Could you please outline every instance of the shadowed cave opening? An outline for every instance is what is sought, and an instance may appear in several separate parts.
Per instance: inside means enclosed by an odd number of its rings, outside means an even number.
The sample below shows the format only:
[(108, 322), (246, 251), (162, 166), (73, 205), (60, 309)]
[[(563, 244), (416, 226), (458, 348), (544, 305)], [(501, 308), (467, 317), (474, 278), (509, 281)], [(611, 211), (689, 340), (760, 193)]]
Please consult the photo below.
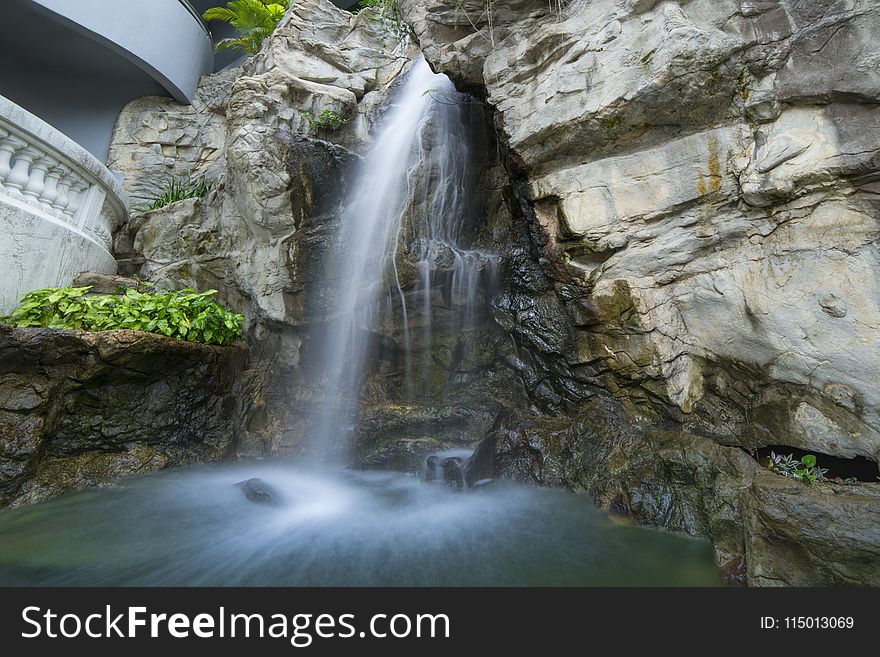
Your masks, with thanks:
[(813, 450), (808, 450), (782, 445), (772, 445), (759, 448), (751, 453), (763, 467), (768, 467), (772, 453), (784, 456), (791, 454), (795, 460), (799, 461), (803, 456), (811, 454), (816, 457), (817, 465), (828, 470), (825, 476), (827, 480), (837, 480), (849, 483), (863, 482), (876, 483), (880, 478), (880, 472), (877, 461), (865, 457), (843, 458), (826, 454)]

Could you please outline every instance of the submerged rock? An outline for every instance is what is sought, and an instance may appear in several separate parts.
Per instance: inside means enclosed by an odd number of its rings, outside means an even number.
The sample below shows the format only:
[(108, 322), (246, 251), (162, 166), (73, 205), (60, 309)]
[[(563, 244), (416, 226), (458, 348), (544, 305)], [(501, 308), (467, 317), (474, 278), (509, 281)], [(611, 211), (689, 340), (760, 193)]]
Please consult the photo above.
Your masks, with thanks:
[(464, 488), (465, 484), (464, 479), (464, 470), (462, 458), (450, 457), (442, 461), (443, 482), (448, 486), (454, 488)]
[(435, 481), (437, 478), (437, 474), (440, 469), (439, 465), (440, 461), (439, 456), (433, 455), (428, 456), (425, 462), (425, 467), (422, 476), (423, 480), (430, 483)]
[(236, 483), (235, 486), (242, 490), (246, 499), (254, 503), (276, 506), (281, 504), (282, 500), (281, 496), (275, 488), (260, 478), (253, 478)]

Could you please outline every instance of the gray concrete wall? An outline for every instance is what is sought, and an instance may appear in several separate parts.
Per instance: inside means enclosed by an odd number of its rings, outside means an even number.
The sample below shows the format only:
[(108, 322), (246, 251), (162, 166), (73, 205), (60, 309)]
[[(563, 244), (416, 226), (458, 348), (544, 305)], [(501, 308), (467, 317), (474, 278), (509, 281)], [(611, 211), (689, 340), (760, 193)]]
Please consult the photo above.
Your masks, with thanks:
[[(145, 75), (130, 79), (117, 79), (110, 81), (106, 79), (79, 75), (68, 75), (61, 72), (26, 66), (23, 61), (22, 66), (0, 70), (0, 93), (45, 121), (82, 146), (102, 162), (106, 161), (113, 130), (120, 111), (132, 99), (147, 95), (158, 95), (167, 96), (165, 89)], [(34, 80), (41, 80), (41, 85), (34, 85)]]
[(185, 102), (190, 98), (201, 75), (213, 71), (213, 56), (210, 38), (195, 10), (191, 11), (178, 0), (2, 0), (0, 24), (0, 61), (6, 62), (0, 69), (0, 93), (40, 117), (83, 146), (100, 160), (105, 161), (115, 121), (122, 107), (134, 98), (146, 95), (171, 95)]
[(77, 274), (83, 271), (94, 271), (109, 274), (116, 274), (116, 262), (112, 255), (94, 241), (56, 220), (42, 216), (20, 205), (14, 205), (0, 199), (0, 259), (4, 264), (4, 274), (0, 282), (0, 315), (9, 314), (19, 306), (21, 296), (30, 291), (48, 287), (69, 286)]
[[(68, 285), (76, 273), (87, 270), (113, 273), (117, 265), (110, 252), (112, 231), (127, 215), (127, 197), (120, 183), (103, 164), (52, 126), (0, 95), (0, 129), (12, 136), (3, 140), (6, 157), (10, 156), (14, 167), (0, 169), (0, 262), (4, 263), (4, 276), (0, 278), (0, 315), (7, 314), (16, 306), (21, 295), (33, 289)], [(31, 149), (41, 154), (38, 160), (34, 160)], [(19, 166), (33, 161), (33, 166)]]
[(33, 0), (34, 3), (52, 12), (57, 20), (101, 43), (143, 69), (164, 86), (171, 95), (182, 102), (190, 102), (200, 76), (213, 70), (213, 50), (210, 36), (199, 19), (179, 0), (88, 0)]

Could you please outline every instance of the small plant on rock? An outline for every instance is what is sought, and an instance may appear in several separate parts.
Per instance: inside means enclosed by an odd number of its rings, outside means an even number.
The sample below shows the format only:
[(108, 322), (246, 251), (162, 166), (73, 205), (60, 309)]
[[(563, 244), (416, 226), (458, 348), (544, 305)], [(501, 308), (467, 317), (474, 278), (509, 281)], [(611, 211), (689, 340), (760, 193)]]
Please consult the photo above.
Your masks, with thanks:
[(781, 475), (799, 480), (808, 483), (813, 483), (825, 481), (828, 470), (825, 468), (818, 467), (816, 456), (811, 454), (804, 455), (800, 460), (796, 460), (792, 454), (784, 456), (775, 454), (775, 452), (771, 452), (769, 468), (773, 471)]
[(162, 208), (182, 200), (194, 198), (203, 198), (214, 186), (203, 178), (194, 178), (191, 174), (183, 178), (173, 178), (169, 179), (162, 194), (154, 199), (149, 205), (141, 210), (141, 212), (146, 212)]
[(317, 131), (336, 130), (348, 123), (348, 119), (334, 111), (328, 109), (324, 109), (316, 116), (309, 112), (304, 112), (303, 115), (312, 130)]

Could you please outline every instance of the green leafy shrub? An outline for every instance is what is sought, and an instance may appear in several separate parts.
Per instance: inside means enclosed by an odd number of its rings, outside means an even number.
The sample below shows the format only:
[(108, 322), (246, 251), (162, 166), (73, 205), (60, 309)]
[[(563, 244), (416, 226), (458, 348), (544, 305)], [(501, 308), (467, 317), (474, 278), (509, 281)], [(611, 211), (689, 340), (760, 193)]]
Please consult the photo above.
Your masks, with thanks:
[(1, 321), (18, 328), (38, 327), (93, 331), (128, 329), (156, 333), (171, 337), (209, 344), (222, 344), (234, 341), (242, 336), (243, 316), (229, 311), (211, 298), (217, 290), (210, 290), (200, 293), (192, 289), (148, 292), (132, 289), (113, 295), (88, 295), (90, 287), (73, 288), (50, 288), (33, 291), (25, 295), (19, 308)]
[(811, 454), (804, 455), (798, 462), (792, 454), (784, 456), (775, 454), (775, 452), (771, 452), (770, 461), (770, 469), (775, 472), (784, 476), (793, 478), (808, 483), (814, 483), (826, 480), (827, 469), (818, 467), (816, 456)]
[(349, 122), (347, 118), (329, 109), (323, 109), (316, 118), (313, 114), (304, 111), (303, 116), (306, 120), (311, 128), (316, 131), (327, 130), (337, 130)]
[(140, 211), (145, 212), (162, 208), (182, 200), (193, 198), (203, 198), (214, 186), (203, 178), (193, 178), (191, 175), (181, 179), (173, 178), (168, 181), (165, 191), (148, 206)]
[(237, 37), (220, 40), (216, 45), (217, 50), (237, 49), (252, 55), (259, 52), (265, 39), (271, 35), (284, 16), (289, 6), (289, 0), (232, 0), (223, 7), (215, 7), (203, 12), (203, 18), (207, 21), (221, 21), (230, 23), (239, 32)]

